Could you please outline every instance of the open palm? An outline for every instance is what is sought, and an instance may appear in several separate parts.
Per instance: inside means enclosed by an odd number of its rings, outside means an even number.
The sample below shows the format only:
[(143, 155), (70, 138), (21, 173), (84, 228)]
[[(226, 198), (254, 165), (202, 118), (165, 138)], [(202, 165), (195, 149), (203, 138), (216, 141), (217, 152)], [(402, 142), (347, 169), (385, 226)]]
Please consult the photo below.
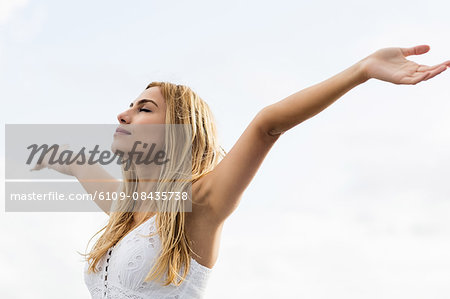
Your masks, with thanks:
[(398, 47), (384, 48), (377, 51), (365, 58), (365, 69), (368, 79), (373, 78), (397, 84), (417, 84), (418, 82), (425, 81), (435, 76), (450, 67), (450, 60), (433, 66), (420, 65), (405, 58), (410, 55), (419, 55), (428, 52), (430, 48), (428, 45), (421, 45), (409, 48), (400, 48)]

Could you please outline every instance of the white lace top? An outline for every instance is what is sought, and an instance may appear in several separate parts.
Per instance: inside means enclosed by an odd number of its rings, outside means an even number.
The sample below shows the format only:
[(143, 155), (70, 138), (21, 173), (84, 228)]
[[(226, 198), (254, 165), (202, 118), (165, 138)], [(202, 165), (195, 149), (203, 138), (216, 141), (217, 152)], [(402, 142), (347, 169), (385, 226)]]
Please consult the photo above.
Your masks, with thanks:
[(179, 286), (169, 285), (164, 287), (159, 283), (151, 281), (145, 282), (144, 280), (152, 266), (156, 262), (161, 244), (158, 235), (150, 237), (147, 235), (156, 231), (155, 222), (155, 215), (129, 233), (117, 244), (113, 247), (109, 249), (108, 253), (100, 260), (96, 267), (99, 272), (93, 273), (87, 273), (88, 266), (88, 262), (85, 263), (84, 274), (85, 282), (91, 294), (92, 298), (128, 298), (139, 299), (143, 298), (166, 299), (181, 299), (202, 298), (210, 273), (213, 270), (200, 264), (191, 257), (190, 269), (185, 281)]

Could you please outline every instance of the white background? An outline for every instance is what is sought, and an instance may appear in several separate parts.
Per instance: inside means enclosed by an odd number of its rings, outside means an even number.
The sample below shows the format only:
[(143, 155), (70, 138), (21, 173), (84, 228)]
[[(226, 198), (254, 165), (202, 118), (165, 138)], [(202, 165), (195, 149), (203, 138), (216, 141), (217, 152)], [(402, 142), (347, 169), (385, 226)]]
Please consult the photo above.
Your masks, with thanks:
[[(0, 79), (1, 119), (3, 123), (100, 123), (117, 123), (116, 115), (127, 107), (151, 81), (169, 81), (190, 86), (210, 105), (216, 116), (221, 144), (228, 151), (260, 109), (293, 93), (331, 77), (378, 49), (392, 46), (407, 47), (423, 44), (431, 45), (430, 53), (407, 58), (422, 64), (434, 65), (449, 59), (450, 6), (448, 1), (222, 1), (54, 1), (0, 0)], [(372, 80), (350, 91), (325, 111), (284, 134), (274, 146), (242, 199), (241, 205), (225, 224), (219, 256), (209, 283), (206, 298), (450, 298), (450, 207), (448, 181), (450, 174), (449, 71), (413, 87)], [(84, 251), (87, 241), (108, 219), (100, 213), (2, 213), (0, 220), (0, 298), (89, 298), (82, 276), (83, 263), (76, 251)], [(3, 168), (4, 145), (0, 148)], [(4, 129), (0, 137), (4, 143)]]

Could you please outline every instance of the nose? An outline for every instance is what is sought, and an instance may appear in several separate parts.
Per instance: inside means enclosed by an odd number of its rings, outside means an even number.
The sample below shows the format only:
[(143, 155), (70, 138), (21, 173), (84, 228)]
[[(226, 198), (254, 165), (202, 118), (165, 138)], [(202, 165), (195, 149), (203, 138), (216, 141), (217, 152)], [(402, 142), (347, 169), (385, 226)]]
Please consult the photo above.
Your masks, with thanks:
[(123, 112), (117, 115), (117, 120), (118, 118), (119, 123), (125, 124), (129, 124), (130, 123), (130, 119), (127, 113), (125, 112)]

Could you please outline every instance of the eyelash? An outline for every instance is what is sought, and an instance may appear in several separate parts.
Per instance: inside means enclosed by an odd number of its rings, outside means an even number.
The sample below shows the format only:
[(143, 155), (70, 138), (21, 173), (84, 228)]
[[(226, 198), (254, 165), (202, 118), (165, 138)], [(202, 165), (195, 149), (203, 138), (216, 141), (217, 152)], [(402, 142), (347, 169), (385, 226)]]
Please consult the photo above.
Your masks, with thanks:
[(148, 112), (153, 112), (151, 110), (143, 108), (139, 109), (139, 112), (143, 111)]

